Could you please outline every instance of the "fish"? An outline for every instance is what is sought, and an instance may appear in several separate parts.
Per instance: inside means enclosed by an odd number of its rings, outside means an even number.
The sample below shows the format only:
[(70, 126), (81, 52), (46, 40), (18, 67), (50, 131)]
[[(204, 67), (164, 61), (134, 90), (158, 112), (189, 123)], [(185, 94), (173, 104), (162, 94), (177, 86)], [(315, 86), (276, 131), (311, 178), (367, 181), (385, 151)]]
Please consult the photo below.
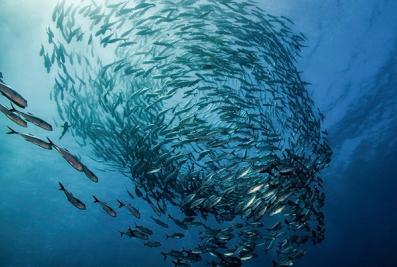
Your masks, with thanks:
[(59, 138), (60, 141), (68, 131), (70, 127), (69, 123), (68, 123), (66, 120), (62, 126), (60, 126), (64, 129), (63, 130)]
[(133, 233), (133, 237), (135, 237), (139, 239), (146, 240), (150, 239), (149, 238), (149, 236), (144, 233), (139, 231), (140, 230), (134, 230)]
[(149, 238), (149, 236), (139, 231), (140, 230), (133, 229), (130, 227), (124, 232), (120, 231), (121, 238), (124, 235), (128, 235), (126, 236), (137, 238), (143, 240), (148, 240)]
[(127, 194), (129, 195), (131, 199), (135, 199), (135, 198), (131, 192), (127, 190)]
[(126, 236), (137, 238), (143, 240), (148, 240), (149, 238), (149, 236), (136, 229), (131, 229), (133, 228), (129, 227), (126, 232), (120, 232), (122, 238), (123, 235), (128, 235)]
[[(64, 123), (61, 138), (73, 127), (73, 137), (90, 145), (94, 158), (131, 179), (128, 194), (131, 199), (138, 198), (157, 215), (149, 217), (163, 230), (170, 227), (162, 216), (167, 214), (176, 226), (198, 236), (182, 250), (172, 249), (168, 252), (161, 252), (164, 258), (171, 257), (175, 266), (187, 266), (205, 259), (210, 266), (240, 266), (271, 250), (268, 263), (293, 264), (303, 255), (306, 248), (303, 244), (311, 240), (316, 244), (324, 239), (325, 221), (322, 209), (325, 203), (324, 182), (317, 174), (331, 163), (332, 152), (323, 123), (324, 117), (317, 109), (296, 66), (305, 38), (303, 34), (295, 33), (292, 21), (285, 17), (271, 15), (250, 1), (188, 1), (173, 3), (165, 1), (160, 4), (130, 1), (108, 2), (88, 2), (80, 6), (64, 1), (57, 5), (47, 32), (48, 37), (40, 52), (44, 62), (44, 68), (55, 77), (51, 96)], [(145, 226), (134, 225), (121, 234), (149, 242), (152, 230)], [(130, 204), (118, 201), (119, 207), (124, 207), (137, 219), (147, 220), (147, 216)], [(183, 238), (185, 234), (181, 233), (166, 238)], [(84, 170), (84, 165), (76, 157), (73, 165), (80, 163)], [(103, 48), (108, 56), (103, 57)]]
[(258, 185), (257, 185), (253, 187), (249, 190), (248, 194), (251, 194), (256, 192), (260, 190), (261, 190), (264, 185), (265, 184), (260, 184)]
[(135, 227), (145, 234), (148, 235), (153, 235), (153, 231), (150, 229), (142, 225), (139, 225), (135, 224)]
[(7, 85), (1, 82), (0, 83), (0, 93), (16, 105), (22, 108), (26, 108), (27, 106), (27, 100), (24, 98), (17, 92)]
[(128, 237), (133, 237), (134, 235), (134, 233), (131, 227), (130, 226), (127, 230), (127, 231), (124, 232), (120, 231), (119, 232), (122, 238), (124, 235), (130, 236)]
[(185, 235), (182, 233), (174, 233), (170, 235), (166, 235), (166, 239), (170, 239), (168, 238), (175, 239), (180, 239), (184, 237)]
[(134, 216), (135, 218), (140, 219), (141, 216), (139, 210), (130, 204), (125, 204), (119, 200), (116, 201), (119, 203), (119, 208), (125, 207), (130, 213), (130, 214)]
[(92, 181), (96, 183), (98, 182), (98, 178), (90, 169), (89, 170), (87, 166), (83, 165), (83, 170), (82, 170), (87, 177)]
[(157, 241), (147, 241), (149, 242), (145, 242), (144, 245), (151, 248), (160, 247), (161, 245), (161, 243)]
[(142, 193), (140, 189), (139, 191), (139, 189), (136, 185), (135, 190), (136, 197), (137, 195), (140, 199), (141, 198), (143, 197), (143, 193)]
[(27, 121), (30, 122), (35, 125), (43, 129), (48, 131), (52, 131), (53, 129), (51, 125), (43, 120), (37, 117), (30, 113), (25, 113), (21, 111), (16, 110), (14, 106), (11, 103), (11, 109), (8, 111), (13, 112), (20, 115)]
[(64, 193), (67, 198), (67, 199), (72, 205), (81, 210), (86, 210), (86, 206), (82, 201), (77, 198), (73, 196), (73, 194), (66, 189), (61, 182), (59, 182), (59, 186), (60, 186), (59, 190), (64, 192)]
[(93, 196), (94, 202), (94, 203), (98, 203), (107, 214), (112, 217), (117, 217), (117, 213), (106, 203), (99, 200), (97, 197)]
[(162, 228), (167, 228), (169, 227), (167, 223), (164, 222), (159, 219), (155, 218), (151, 216), (150, 217), (154, 222), (160, 226), (164, 227)]
[(0, 110), (5, 116), (18, 125), (22, 127), (27, 127), (27, 122), (19, 116), (2, 105), (0, 103)]
[(84, 166), (77, 157), (72, 154), (65, 148), (63, 148), (55, 144), (48, 138), (47, 139), (52, 147), (56, 149), (59, 153), (71, 166), (77, 170), (77, 171), (82, 172), (84, 171)]
[(156, 168), (158, 169), (154, 169), (147, 172), (147, 174), (154, 174), (160, 171), (162, 169), (160, 168)]
[(20, 136), (25, 139), (25, 140), (34, 144), (44, 149), (51, 150), (53, 146), (52, 145), (52, 144), (45, 141), (41, 139), (30, 134), (21, 133), (16, 131), (9, 127), (8, 126), (9, 131), (6, 133), (11, 135), (15, 134)]
[(175, 218), (171, 215), (168, 215), (169, 218), (174, 221), (175, 224), (181, 228), (185, 230), (189, 229), (188, 228), (188, 226), (182, 221)]

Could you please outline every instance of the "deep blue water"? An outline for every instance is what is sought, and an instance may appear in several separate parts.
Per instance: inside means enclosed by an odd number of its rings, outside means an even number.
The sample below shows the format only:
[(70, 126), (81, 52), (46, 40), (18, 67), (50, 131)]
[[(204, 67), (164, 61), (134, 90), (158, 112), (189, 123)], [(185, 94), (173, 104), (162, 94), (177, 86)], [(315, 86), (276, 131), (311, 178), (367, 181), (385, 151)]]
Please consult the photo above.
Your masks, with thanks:
[[(331, 167), (324, 171), (326, 195), (326, 239), (320, 245), (308, 247), (308, 255), (298, 262), (296, 266), (397, 266), (397, 190), (397, 18), (397, 1), (377, 0), (340, 1), (336, 0), (287, 0), (269, 1), (261, 0), (260, 5), (274, 15), (286, 15), (295, 21), (296, 30), (301, 31), (308, 37), (308, 43), (298, 63), (304, 78), (312, 83), (309, 89), (317, 105), (326, 115), (325, 125), (330, 133), (330, 140), (334, 153)], [(129, 225), (127, 216), (117, 221), (104, 215), (100, 209), (92, 209), (82, 212), (67, 204), (63, 196), (57, 189), (57, 181), (62, 181), (88, 203), (93, 192), (83, 176), (76, 174), (54, 151), (50, 152), (28, 145), (19, 138), (0, 134), (0, 266), (164, 266), (158, 249), (144, 249), (141, 242), (128, 239), (121, 239), (117, 231)], [(3, 73), (6, 81), (19, 90), (29, 101), (29, 109), (59, 126), (60, 121), (56, 114), (54, 103), (48, 99), (52, 81), (46, 74), (38, 54), (55, 0), (0, 0), (0, 69)], [(102, 181), (95, 188), (95, 194), (102, 197), (124, 195), (120, 190), (130, 183), (118, 173), (97, 171)], [(88, 152), (80, 149), (70, 136), (66, 136), (63, 144), (88, 159)], [(0, 116), (0, 127), (6, 132), (7, 118)], [(96, 163), (87, 161), (96, 170), (101, 167)], [(177, 243), (182, 247), (192, 241), (189, 237), (182, 244)], [(60, 131), (58, 127), (51, 137), (56, 138)], [(262, 266), (258, 261), (250, 265)], [(143, 213), (148, 212), (142, 204)]]

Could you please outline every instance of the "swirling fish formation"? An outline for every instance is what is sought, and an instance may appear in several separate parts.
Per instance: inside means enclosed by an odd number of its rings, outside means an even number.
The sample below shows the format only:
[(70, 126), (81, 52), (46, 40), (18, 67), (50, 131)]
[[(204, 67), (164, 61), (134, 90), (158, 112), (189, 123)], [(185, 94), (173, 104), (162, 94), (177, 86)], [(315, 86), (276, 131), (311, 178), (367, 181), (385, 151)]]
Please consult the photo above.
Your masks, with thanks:
[[(326, 131), (321, 129), (322, 115), (315, 107), (295, 65), (305, 37), (301, 34), (295, 34), (290, 27), (294, 24), (288, 18), (269, 15), (252, 1), (222, 0), (179, 0), (97, 1), (93, 0), (80, 2), (60, 1), (55, 7), (52, 17), (54, 23), (47, 29), (48, 41), (40, 50), (46, 69), (54, 75), (52, 98), (56, 101), (59, 115), (70, 124), (75, 139), (91, 149), (96, 159), (130, 178), (135, 192), (127, 191), (131, 198), (142, 198), (153, 210), (152, 219), (160, 226), (168, 228), (167, 220), (171, 220), (184, 231), (200, 231), (200, 239), (189, 249), (162, 252), (166, 260), (171, 257), (175, 266), (188, 266), (205, 258), (210, 266), (237, 266), (269, 250), (275, 266), (290, 266), (305, 253), (304, 244), (310, 240), (317, 243), (323, 240), (325, 229), (322, 208), (325, 197), (319, 172), (329, 164), (332, 153), (328, 144)], [(153, 231), (143, 225), (125, 230), (122, 235), (145, 240), (147, 247), (159, 247), (161, 242), (149, 240)], [(141, 217), (139, 210), (130, 204), (118, 201), (120, 206), (126, 208), (138, 221)], [(117, 214), (111, 207), (95, 197), (104, 210), (114, 218)], [(167, 234), (167, 238), (184, 238), (184, 233)], [(181, 214), (171, 214), (170, 205), (180, 208)]]

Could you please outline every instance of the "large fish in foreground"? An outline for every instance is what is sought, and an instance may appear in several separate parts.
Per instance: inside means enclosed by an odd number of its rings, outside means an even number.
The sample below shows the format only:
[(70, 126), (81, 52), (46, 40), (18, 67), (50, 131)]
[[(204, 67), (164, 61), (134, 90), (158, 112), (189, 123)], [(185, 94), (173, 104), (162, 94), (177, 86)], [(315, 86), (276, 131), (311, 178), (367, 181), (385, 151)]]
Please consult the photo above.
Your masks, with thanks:
[(81, 172), (83, 172), (84, 168), (84, 166), (77, 157), (70, 152), (65, 148), (63, 148), (55, 144), (50, 140), (52, 139), (47, 138), (49, 142), (59, 153), (72, 167)]
[(2, 105), (0, 103), (0, 112), (2, 112), (5, 116), (18, 125), (22, 127), (27, 127), (27, 122), (19, 116)]
[(20, 136), (25, 139), (25, 140), (38, 146), (45, 149), (50, 150), (52, 149), (52, 144), (45, 141), (41, 139), (30, 134), (21, 133), (16, 131), (9, 127), (8, 126), (9, 131), (6, 133), (11, 135), (15, 134)]
[(17, 92), (7, 85), (1, 82), (0, 83), (0, 93), (6, 97), (15, 104), (22, 108), (26, 108), (27, 106), (27, 100), (24, 98)]
[(14, 112), (18, 114), (24, 118), (27, 121), (43, 129), (48, 131), (52, 131), (53, 129), (51, 125), (42, 119), (37, 117), (30, 113), (26, 113), (21, 111), (18, 111), (11, 103), (12, 109), (11, 107), (10, 112)]

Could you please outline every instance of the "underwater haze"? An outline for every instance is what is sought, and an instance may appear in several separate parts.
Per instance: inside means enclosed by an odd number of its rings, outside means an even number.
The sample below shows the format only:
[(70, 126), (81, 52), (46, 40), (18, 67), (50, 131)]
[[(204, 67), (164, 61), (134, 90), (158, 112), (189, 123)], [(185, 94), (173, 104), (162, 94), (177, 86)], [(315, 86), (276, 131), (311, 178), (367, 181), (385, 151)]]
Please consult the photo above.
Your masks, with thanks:
[[(47, 73), (40, 51), (42, 44), (48, 45), (47, 27), (53, 24), (52, 16), (58, 0), (0, 0), (0, 69), (4, 82), (10, 85), (28, 100), (28, 110), (51, 124), (55, 131), (46, 132), (36, 127), (18, 128), (4, 115), (0, 116), (0, 223), (0, 266), (134, 266), (139, 267), (174, 266), (171, 260), (164, 261), (161, 252), (181, 248), (189, 249), (195, 246), (199, 239), (198, 232), (187, 230), (183, 239), (165, 239), (164, 229), (150, 219), (154, 214), (149, 205), (136, 197), (131, 201), (140, 212), (141, 220), (131, 220), (131, 215), (118, 208), (116, 199), (127, 200), (126, 190), (132, 190), (131, 182), (122, 171), (120, 162), (108, 164), (83, 143), (85, 134), (94, 128), (94, 123), (70, 130), (59, 140), (65, 120), (80, 119), (86, 115), (78, 114), (77, 119), (69, 115), (62, 117), (59, 106), (66, 110), (73, 108), (73, 93), (62, 97), (54, 96), (54, 71)], [(397, 266), (397, 230), (396, 195), (397, 181), (397, 19), (397, 2), (392, 0), (365, 0), (351, 1), (329, 0), (260, 0), (255, 3), (269, 14), (289, 18), (293, 23), (291, 27), (294, 32), (303, 33), (306, 39), (299, 55), (294, 63), (302, 80), (309, 82), (305, 87), (317, 112), (317, 107), (325, 117), (320, 128), (328, 130), (328, 142), (333, 152), (330, 165), (318, 171), (324, 181), (325, 203), (321, 210), (325, 216), (325, 238), (317, 244), (305, 244), (306, 255), (292, 263), (296, 266)], [(94, 184), (74, 169), (55, 151), (46, 151), (27, 142), (18, 136), (6, 134), (8, 126), (42, 137), (48, 137), (74, 153), (99, 176), (99, 182)], [(135, 224), (142, 224), (153, 230), (153, 241), (161, 241), (161, 247), (147, 248), (139, 238), (120, 237), (120, 232)], [(243, 266), (272, 266), (273, 255), (259, 248), (254, 259), (244, 262)], [(80, 210), (72, 206), (59, 189), (59, 182), (87, 205), (87, 210)], [(117, 212), (118, 219), (108, 216), (93, 200), (92, 195), (107, 201)], [(169, 219), (168, 234), (183, 231)], [(102, 50), (103, 58), (109, 57), (110, 45)], [(0, 103), (9, 107), (9, 101), (0, 97)], [(193, 265), (203, 267), (210, 258)], [(169, 207), (168, 212), (181, 213), (174, 207)], [(118, 2), (102, 0), (96, 3)], [(216, 222), (209, 222), (210, 227), (215, 227)], [(185, 266), (180, 260), (175, 266)], [(164, 106), (175, 104), (173, 99)], [(83, 5), (89, 1), (76, 1)], [(85, 74), (88, 69), (78, 69)], [(95, 111), (93, 104), (87, 106)]]

